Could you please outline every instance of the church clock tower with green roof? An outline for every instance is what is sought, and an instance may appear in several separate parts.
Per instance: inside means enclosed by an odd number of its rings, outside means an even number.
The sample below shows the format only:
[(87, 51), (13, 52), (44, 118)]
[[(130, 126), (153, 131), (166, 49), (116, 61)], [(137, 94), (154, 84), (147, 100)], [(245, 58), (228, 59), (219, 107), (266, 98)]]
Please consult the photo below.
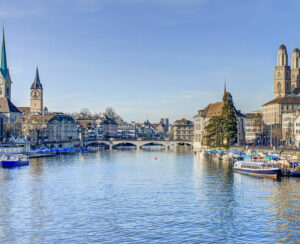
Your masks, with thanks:
[(3, 27), (2, 36), (1, 51), (0, 70), (0, 97), (9, 98), (7, 99), (11, 100), (11, 84), (12, 82), (10, 78), (9, 71), (7, 64), (6, 50), (5, 43), (4, 29)]

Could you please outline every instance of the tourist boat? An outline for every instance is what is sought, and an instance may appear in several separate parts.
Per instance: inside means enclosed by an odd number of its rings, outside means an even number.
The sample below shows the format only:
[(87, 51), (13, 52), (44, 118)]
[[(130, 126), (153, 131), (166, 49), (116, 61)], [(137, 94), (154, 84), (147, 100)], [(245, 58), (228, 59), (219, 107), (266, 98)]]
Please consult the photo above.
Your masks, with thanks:
[(27, 155), (20, 154), (17, 154), (13, 155), (3, 155), (0, 159), (1, 164), (3, 168), (7, 168), (14, 167), (18, 166), (29, 165), (29, 159)]
[(280, 170), (277, 165), (278, 164), (265, 162), (245, 161), (239, 161), (234, 163), (234, 172), (236, 172), (249, 175), (261, 177), (267, 177), (275, 179), (277, 179), (279, 175)]

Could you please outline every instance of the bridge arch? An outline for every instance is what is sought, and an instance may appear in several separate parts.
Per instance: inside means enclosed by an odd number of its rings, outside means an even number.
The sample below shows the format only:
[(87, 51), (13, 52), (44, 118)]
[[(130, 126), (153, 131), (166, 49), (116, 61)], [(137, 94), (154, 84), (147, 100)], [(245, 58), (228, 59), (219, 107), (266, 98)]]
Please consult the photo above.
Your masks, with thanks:
[(138, 147), (137, 143), (130, 141), (118, 141), (120, 142), (115, 142), (112, 146), (113, 148), (117, 148), (121, 146), (135, 146), (135, 148), (139, 148)]
[(102, 142), (93, 142), (86, 144), (86, 147), (93, 146), (105, 146), (107, 148), (111, 147), (110, 146), (110, 144), (106, 142), (100, 141)]
[(176, 141), (172, 142), (169, 142), (168, 146), (184, 146), (188, 145), (189, 146), (192, 148), (193, 148), (193, 142), (185, 141)]
[(166, 147), (166, 144), (162, 142), (148, 141), (149, 142), (142, 143), (141, 142), (140, 147), (147, 146), (161, 146)]

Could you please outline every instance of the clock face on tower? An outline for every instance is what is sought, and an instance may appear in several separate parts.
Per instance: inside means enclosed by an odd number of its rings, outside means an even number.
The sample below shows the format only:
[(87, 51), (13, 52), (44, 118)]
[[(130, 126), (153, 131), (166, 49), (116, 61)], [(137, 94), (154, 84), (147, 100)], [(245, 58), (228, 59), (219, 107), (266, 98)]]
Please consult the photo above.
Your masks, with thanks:
[(36, 99), (40, 98), (40, 92), (37, 90), (33, 90), (31, 93), (31, 97), (34, 99)]

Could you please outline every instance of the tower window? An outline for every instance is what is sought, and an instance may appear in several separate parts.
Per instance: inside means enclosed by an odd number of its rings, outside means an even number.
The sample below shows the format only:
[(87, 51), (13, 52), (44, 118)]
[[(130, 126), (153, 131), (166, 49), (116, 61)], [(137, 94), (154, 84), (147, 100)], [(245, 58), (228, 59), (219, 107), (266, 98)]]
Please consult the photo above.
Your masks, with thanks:
[(6, 96), (9, 96), (9, 88), (7, 86), (6, 93), (7, 93)]
[(0, 95), (2, 95), (2, 89), (0, 87)]
[(278, 81), (277, 88), (277, 92), (280, 93), (281, 93), (281, 85)]
[(277, 74), (277, 78), (279, 78), (280, 80), (281, 76), (281, 72), (278, 72)]

